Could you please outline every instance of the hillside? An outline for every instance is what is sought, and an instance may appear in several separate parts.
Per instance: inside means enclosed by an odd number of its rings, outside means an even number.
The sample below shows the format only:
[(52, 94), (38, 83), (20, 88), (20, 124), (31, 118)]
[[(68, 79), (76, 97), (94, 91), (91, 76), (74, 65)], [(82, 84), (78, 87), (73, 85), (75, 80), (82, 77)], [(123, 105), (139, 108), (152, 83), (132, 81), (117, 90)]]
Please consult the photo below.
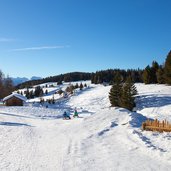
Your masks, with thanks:
[(72, 73), (67, 73), (54, 76), (52, 76), (40, 79), (35, 79), (28, 81), (27, 81), (16, 86), (17, 89), (25, 88), (34, 86), (39, 84), (43, 84), (49, 82), (61, 82), (63, 81), (68, 82), (75, 81), (86, 80), (90, 80), (91, 78), (91, 73), (81, 72), (70, 72)]
[[(137, 69), (130, 69), (126, 70), (122, 69), (108, 69), (106, 70), (102, 70), (94, 72), (96, 73), (78, 72), (72, 72), (48, 77), (41, 79), (27, 81), (16, 86), (17, 89), (26, 88), (31, 87), (36, 85), (45, 83), (50, 82), (54, 82), (61, 83), (62, 81), (67, 82), (79, 81), (84, 80), (91, 80), (92, 83), (97, 84), (106, 82), (111, 84), (113, 81), (115, 75), (119, 72), (123, 79), (124, 82), (128, 76), (131, 76), (132, 80), (137, 83), (142, 82), (143, 82), (142, 76), (143, 70)], [(156, 81), (155, 83), (157, 83)]]
[[(171, 133), (162, 133), (142, 131), (140, 127), (142, 122), (148, 118), (168, 119), (171, 122), (171, 87), (163, 85), (152, 85), (136, 84), (139, 94), (137, 98), (137, 112), (129, 112), (128, 110), (120, 108), (111, 108), (108, 97), (110, 86), (92, 85), (88, 81), (89, 87), (82, 91), (78, 91), (72, 96), (57, 102), (54, 106), (47, 108), (45, 106), (39, 107), (32, 105), (21, 107), (0, 107), (0, 170), (4, 171), (9, 170), (35, 170), (66, 171), (70, 170), (75, 171), (100, 170), (116, 170), (120, 171), (133, 170), (170, 170), (171, 164), (171, 146), (170, 141), (171, 137)], [(70, 120), (63, 120), (62, 115), (65, 110), (70, 111), (73, 115), (73, 108), (77, 107), (80, 118), (73, 118)]]

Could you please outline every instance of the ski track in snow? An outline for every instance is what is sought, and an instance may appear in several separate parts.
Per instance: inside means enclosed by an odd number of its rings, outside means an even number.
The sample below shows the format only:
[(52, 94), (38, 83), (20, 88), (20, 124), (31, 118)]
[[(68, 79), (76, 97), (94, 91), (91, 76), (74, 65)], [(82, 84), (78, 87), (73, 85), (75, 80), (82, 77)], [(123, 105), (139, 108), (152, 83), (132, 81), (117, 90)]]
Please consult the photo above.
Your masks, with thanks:
[[(84, 91), (72, 96), (58, 105), (56, 109), (50, 109), (35, 107), (0, 107), (0, 171), (8, 171), (48, 171), (81, 171), (124, 171), (131, 170), (135, 171), (140, 170), (170, 170), (171, 166), (171, 133), (165, 133), (161, 134), (156, 132), (147, 132), (140, 129), (141, 122), (148, 117), (153, 118), (166, 119), (170, 118), (171, 112), (171, 105), (167, 102), (170, 97), (171, 87), (158, 85), (152, 85), (146, 86), (142, 84), (136, 84), (137, 88), (140, 93), (138, 99), (137, 112), (130, 112), (124, 109), (116, 108), (110, 108), (110, 104), (108, 98), (108, 94), (110, 86), (105, 87), (100, 85), (94, 86)], [(72, 111), (77, 106), (80, 118), (73, 118), (70, 120), (63, 120), (61, 116), (65, 108)], [(151, 103), (150, 99), (155, 100), (155, 105)], [(159, 102), (162, 98), (165, 102)]]

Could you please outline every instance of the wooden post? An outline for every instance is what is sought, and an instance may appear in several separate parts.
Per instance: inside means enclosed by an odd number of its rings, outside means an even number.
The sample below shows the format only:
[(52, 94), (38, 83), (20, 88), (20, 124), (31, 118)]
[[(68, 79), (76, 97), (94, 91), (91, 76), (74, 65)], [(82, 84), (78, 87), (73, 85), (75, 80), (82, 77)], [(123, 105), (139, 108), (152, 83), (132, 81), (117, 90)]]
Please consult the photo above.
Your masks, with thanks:
[(142, 129), (145, 130), (146, 124), (144, 121), (142, 124)]

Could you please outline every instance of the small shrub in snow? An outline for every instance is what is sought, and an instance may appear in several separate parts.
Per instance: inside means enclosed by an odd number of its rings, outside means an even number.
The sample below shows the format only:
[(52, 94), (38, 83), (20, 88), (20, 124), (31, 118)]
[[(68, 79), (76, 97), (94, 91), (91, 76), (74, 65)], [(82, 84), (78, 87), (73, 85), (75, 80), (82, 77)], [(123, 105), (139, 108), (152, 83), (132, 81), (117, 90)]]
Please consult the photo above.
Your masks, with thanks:
[(63, 91), (61, 88), (57, 93), (60, 95), (64, 92)]
[(46, 88), (45, 94), (47, 95), (48, 94), (48, 90)]

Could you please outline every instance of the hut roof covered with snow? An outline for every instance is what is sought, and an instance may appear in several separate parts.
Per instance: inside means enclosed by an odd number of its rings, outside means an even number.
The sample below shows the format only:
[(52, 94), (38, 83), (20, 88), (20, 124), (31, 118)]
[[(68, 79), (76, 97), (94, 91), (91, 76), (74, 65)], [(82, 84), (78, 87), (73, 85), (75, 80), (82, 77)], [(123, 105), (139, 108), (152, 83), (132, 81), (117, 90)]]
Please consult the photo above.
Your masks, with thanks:
[(6, 106), (23, 106), (23, 103), (26, 102), (27, 98), (26, 97), (21, 95), (17, 93), (12, 93), (11, 95), (7, 96), (3, 99), (3, 102), (5, 102)]

